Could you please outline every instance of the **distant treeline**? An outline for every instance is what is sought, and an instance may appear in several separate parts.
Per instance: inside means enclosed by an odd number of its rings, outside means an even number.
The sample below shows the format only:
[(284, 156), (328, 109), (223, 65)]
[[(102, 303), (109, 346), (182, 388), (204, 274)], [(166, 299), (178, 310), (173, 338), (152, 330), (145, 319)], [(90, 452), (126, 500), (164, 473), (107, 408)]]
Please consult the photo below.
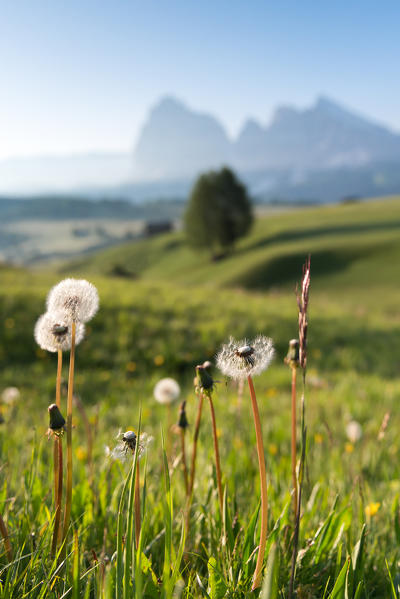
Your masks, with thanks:
[(178, 199), (171, 199), (153, 200), (141, 203), (133, 203), (123, 199), (114, 199), (94, 200), (85, 198), (48, 195), (50, 196), (36, 196), (20, 198), (8, 197), (0, 197), (0, 218), (2, 222), (27, 219), (34, 220), (57, 220), (80, 219), (131, 219), (158, 220), (171, 219), (179, 217), (184, 207), (184, 200)]

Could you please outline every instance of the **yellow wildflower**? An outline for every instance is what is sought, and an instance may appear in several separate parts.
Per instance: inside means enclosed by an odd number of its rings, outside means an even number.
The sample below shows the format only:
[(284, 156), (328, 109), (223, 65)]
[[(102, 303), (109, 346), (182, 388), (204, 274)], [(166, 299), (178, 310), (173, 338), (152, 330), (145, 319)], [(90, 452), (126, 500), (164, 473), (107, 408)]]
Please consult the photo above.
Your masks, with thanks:
[(345, 449), (346, 453), (352, 453), (354, 450), (354, 445), (352, 443), (348, 442), (346, 442), (345, 445)]
[(165, 360), (163, 356), (161, 355), (156, 355), (154, 358), (154, 364), (157, 366), (161, 366), (164, 362)]
[(268, 446), (269, 453), (273, 456), (277, 455), (278, 451), (278, 448), (276, 444), (272, 443)]
[(365, 513), (368, 518), (373, 517), (379, 511), (381, 504), (380, 502), (372, 502), (365, 507)]
[(323, 440), (323, 435), (320, 433), (315, 433), (314, 438), (315, 443), (318, 444), (322, 444)]
[(85, 461), (87, 457), (87, 452), (85, 448), (81, 446), (80, 446), (78, 447), (77, 447), (75, 452), (76, 454), (77, 459), (81, 461)]

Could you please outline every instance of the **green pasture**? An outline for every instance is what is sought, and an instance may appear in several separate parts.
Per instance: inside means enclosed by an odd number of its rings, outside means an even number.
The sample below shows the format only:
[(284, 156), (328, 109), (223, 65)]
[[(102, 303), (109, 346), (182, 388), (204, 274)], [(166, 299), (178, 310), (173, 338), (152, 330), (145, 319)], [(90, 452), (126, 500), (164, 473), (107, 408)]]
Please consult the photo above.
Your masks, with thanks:
[[(117, 526), (120, 498), (130, 465), (109, 461), (104, 446), (114, 447), (119, 429), (138, 428), (140, 408), (142, 430), (155, 436), (141, 468), (146, 469), (141, 550), (134, 555), (129, 592), (131, 597), (233, 598), (256, 597), (259, 593), (250, 591), (258, 534), (256, 524), (259, 490), (254, 430), (247, 388), (241, 398), (236, 387), (215, 370), (215, 402), (226, 503), (224, 516), (219, 513), (209, 410), (205, 404), (200, 434), (197, 471), (189, 534), (183, 546), (181, 536), (185, 500), (178, 436), (168, 432), (169, 419), (178, 420), (178, 404), (171, 415), (151, 397), (153, 386), (161, 377), (172, 376), (180, 382), (190, 425), (186, 438), (189, 457), (198, 401), (193, 389), (194, 366), (213, 357), (227, 337), (251, 338), (259, 332), (273, 338), (277, 354), (270, 368), (254, 381), (262, 419), (270, 498), (268, 561), (262, 598), (287, 597), (293, 536), (290, 500), (290, 372), (283, 362), (289, 340), (297, 335), (297, 308), (294, 290), (306, 255), (311, 253), (311, 286), (308, 366), (306, 392), (307, 455), (295, 596), (299, 599), (394, 598), (400, 596), (399, 444), (400, 410), (400, 198), (289, 211), (258, 218), (251, 234), (226, 258), (212, 263), (206, 253), (193, 252), (180, 232), (115, 247), (49, 271), (0, 268), (0, 349), (1, 387), (18, 386), (22, 398), (12, 406), (2, 405), (0, 497), (1, 512), (7, 524), (14, 555), (10, 565), (0, 546), (0, 599), (35, 597), (120, 599), (117, 595)], [(101, 306), (77, 352), (76, 387), (86, 414), (75, 408), (73, 437), (74, 457), (73, 522), (65, 567), (50, 558), (53, 503), (52, 442), (47, 440), (47, 406), (54, 401), (56, 359), (35, 346), (32, 327), (43, 310), (48, 289), (65, 276), (85, 277), (98, 287)], [(362, 440), (351, 444), (346, 436), (346, 424), (356, 419), (363, 428)], [(88, 465), (86, 415), (94, 441), (93, 468)], [(162, 433), (165, 439), (170, 466), (169, 480), (163, 465)], [(131, 512), (125, 504), (120, 509), (120, 523), (124, 528)], [(64, 375), (66, 379), (69, 358), (65, 354)]]

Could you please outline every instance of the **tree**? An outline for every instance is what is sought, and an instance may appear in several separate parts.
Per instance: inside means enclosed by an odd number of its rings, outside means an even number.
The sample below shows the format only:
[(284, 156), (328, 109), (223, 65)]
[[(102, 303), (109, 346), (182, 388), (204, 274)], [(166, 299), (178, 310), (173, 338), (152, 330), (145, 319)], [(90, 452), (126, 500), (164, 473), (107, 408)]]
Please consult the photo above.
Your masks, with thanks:
[(236, 240), (248, 232), (253, 221), (252, 206), (245, 187), (229, 168), (225, 167), (218, 171), (210, 171), (199, 176), (192, 190), (184, 219), (185, 228), (190, 244), (195, 247), (205, 247), (209, 248), (214, 258), (224, 254), (233, 248)]

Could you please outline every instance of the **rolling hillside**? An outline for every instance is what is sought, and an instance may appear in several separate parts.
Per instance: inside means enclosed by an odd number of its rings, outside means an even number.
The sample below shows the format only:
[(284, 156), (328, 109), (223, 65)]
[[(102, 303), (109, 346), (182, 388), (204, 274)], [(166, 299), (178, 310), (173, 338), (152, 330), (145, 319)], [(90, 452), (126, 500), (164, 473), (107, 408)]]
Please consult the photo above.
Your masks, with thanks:
[(98, 253), (67, 266), (62, 270), (89, 275), (99, 274), (103, 275), (116, 274), (134, 280), (165, 281), (188, 285), (208, 285), (220, 287), (240, 287), (255, 291), (286, 291), (293, 288), (305, 256), (312, 253), (314, 291), (328, 292), (334, 288), (335, 293), (364, 292), (372, 287), (396, 290), (400, 276), (400, 196), (384, 200), (304, 209), (258, 217), (251, 234), (239, 243), (234, 253), (222, 260), (212, 263), (207, 253), (195, 252), (189, 247), (183, 233), (168, 234), (138, 242), (131, 242)]

